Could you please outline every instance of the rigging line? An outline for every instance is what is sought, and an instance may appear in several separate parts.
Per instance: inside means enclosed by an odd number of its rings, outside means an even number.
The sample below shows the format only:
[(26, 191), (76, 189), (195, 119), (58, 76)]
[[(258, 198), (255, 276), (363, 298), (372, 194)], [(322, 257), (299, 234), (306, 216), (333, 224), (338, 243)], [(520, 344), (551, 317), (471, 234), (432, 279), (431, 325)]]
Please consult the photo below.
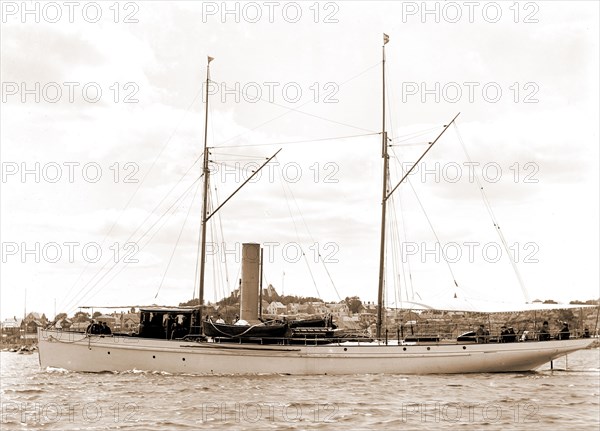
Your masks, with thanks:
[[(198, 275), (199, 267), (199, 261), (201, 253), (201, 226), (197, 226), (199, 227), (198, 232), (197, 250), (195, 263), (194, 282), (194, 288), (192, 296), (192, 300), (196, 299), (195, 295), (197, 291), (199, 291), (198, 287), (199, 279), (199, 273)], [(200, 213), (202, 213), (202, 210), (200, 210)]]
[[(250, 131), (254, 130), (280, 118), (285, 115), (294, 112), (304, 115), (332, 123), (348, 127), (358, 130), (369, 132), (373, 132), (373, 130), (363, 128), (339, 121), (330, 119), (314, 114), (300, 110), (300, 108), (304, 106), (309, 103), (313, 103), (313, 100), (309, 100), (309, 101), (303, 104), (296, 108), (292, 108), (273, 102), (267, 101), (271, 104), (288, 110), (288, 111), (281, 115), (273, 118), (250, 130)], [(235, 91), (224, 85), (225, 89), (229, 91)], [(226, 83), (220, 83), (213, 81), (211, 82), (222, 85)], [(247, 131), (233, 138), (234, 139), (246, 133)]]
[[(495, 227), (498, 224), (494, 213), (483, 187), (475, 170), (473, 170), (474, 177), (476, 181), (479, 190), (482, 196), (482, 199), (490, 217)], [(454, 122), (454, 128), (464, 153), (470, 163), (473, 163), (460, 134), (457, 126)]]
[[(529, 294), (513, 256), (510, 251), (506, 240), (493, 211), (491, 204), (475, 170), (473, 170), (474, 176), (486, 207), (493, 223), (495, 228), (494, 230), (497, 232), (508, 256), (509, 260), (517, 278), (525, 300), (528, 304), (530, 301)], [(472, 164), (473, 163), (465, 145), (456, 123), (454, 123), (454, 128), (462, 148), (468, 161)]]
[[(421, 209), (436, 239), (437, 243), (441, 246), (441, 242), (425, 209), (412, 183), (407, 176), (407, 181), (410, 186)], [(455, 286), (458, 287), (458, 283), (457, 283), (455, 275), (450, 264), (442, 250), (441, 256), (442, 255), (452, 276)], [(401, 171), (404, 172), (404, 168), (402, 166)], [(395, 151), (392, 149), (393, 153)]]
[[(300, 216), (300, 217), (312, 243), (317, 245), (316, 249), (317, 255), (317, 259), (321, 262), (326, 273), (330, 281), (339, 300), (341, 301), (342, 299), (338, 291), (333, 279), (323, 258), (320, 252), (320, 248), (314, 238), (309, 228), (305, 218), (302, 211), (299, 206), (292, 189), (288, 183), (288, 189)], [(319, 296), (320, 295), (315, 282), (315, 287)], [(310, 266), (308, 271), (311, 271)], [(312, 277), (312, 271), (311, 274)]]
[[(212, 288), (213, 298), (216, 298), (219, 283), (214, 256), (211, 256), (212, 270)], [(214, 223), (207, 224), (207, 228), (206, 245), (211, 244), (215, 245)], [(212, 211), (213, 207), (213, 197), (211, 191), (210, 184), (206, 189), (207, 196), (206, 197), (206, 208), (207, 212)], [(208, 253), (206, 249), (205, 253), (202, 257), (205, 262), (206, 274), (208, 274), (209, 265), (208, 258)], [(206, 291), (205, 294), (206, 297)]]
[[(217, 252), (211, 255), (213, 270), (213, 285), (214, 302), (216, 303), (219, 295), (223, 295), (224, 298), (224, 292), (222, 276), (221, 260), (218, 257), (218, 249), (219, 239), (216, 224), (211, 222), (210, 227), (210, 235), (212, 244), (217, 247), (212, 250)], [(209, 203), (209, 212), (214, 208), (213, 203), (213, 197), (211, 192)], [(216, 186), (215, 189), (216, 192)], [(218, 207), (218, 201), (217, 204)]]
[(402, 144), (390, 144), (390, 146), (401, 147), (410, 147), (423, 146), (428, 144), (430, 143), (426, 141), (421, 141), (421, 142)]
[(302, 246), (300, 246), (306, 265), (310, 275), (313, 282), (313, 284), (317, 293), (318, 297), (321, 297), (317, 284), (312, 271), (307, 257)]
[[(149, 239), (136, 251), (138, 252), (143, 251), (152, 241), (157, 234), (164, 226), (168, 220), (181, 206), (191, 190), (194, 183), (191, 185), (180, 198), (181, 201), (178, 205), (168, 209), (148, 230), (144, 235), (144, 236), (156, 226), (160, 222), (161, 222), (160, 226), (156, 229)], [(94, 298), (97, 294), (115, 279), (121, 272), (128, 267), (125, 263), (118, 271), (112, 275), (110, 279), (106, 281), (102, 287), (94, 291), (91, 290), (99, 285), (103, 278), (116, 268), (117, 265), (123, 261), (119, 259), (103, 274), (101, 278), (88, 289), (81, 298), (80, 302)], [(141, 242), (143, 236), (135, 242)], [(77, 308), (75, 303), (72, 308)], [(167, 217), (165, 216), (169, 213), (171, 214)], [(90, 297), (90, 293), (93, 295)]]
[(200, 249), (201, 241), (200, 234), (199, 234), (197, 251), (196, 256), (195, 268), (194, 277), (194, 285), (193, 289), (192, 300), (196, 299), (195, 295), (198, 289), (198, 284), (199, 280), (197, 279), (199, 278), (198, 273), (199, 268), (198, 267), (199, 261), (199, 257), (201, 252)]
[[(213, 298), (216, 298), (217, 295), (218, 283), (216, 268), (215, 266), (216, 264), (214, 259), (210, 259), (212, 264), (212, 275), (213, 283), (212, 281), (213, 293)], [(215, 243), (214, 229), (214, 225), (215, 224), (211, 223), (207, 225), (208, 230), (206, 240), (206, 245)], [(211, 211), (212, 207), (212, 196), (210, 186), (207, 189), (207, 206), (206, 204), (207, 211)], [(206, 275), (208, 273), (209, 264), (207, 256), (208, 253), (205, 250), (205, 254), (203, 258), (206, 260), (205, 264), (207, 269)], [(205, 291), (205, 296), (207, 296), (206, 293)]]
[[(220, 277), (220, 273), (217, 268), (218, 259), (215, 259), (213, 254), (211, 257), (212, 262), (213, 278), (213, 299), (216, 304), (219, 290), (222, 286)], [(210, 225), (210, 239), (213, 244), (217, 243), (216, 242), (215, 226), (213, 222)], [(209, 210), (210, 212), (210, 207)]]
[[(224, 255), (225, 277), (227, 292), (231, 292), (231, 287), (230, 280), (228, 275), (227, 256), (228, 255)], [(222, 242), (224, 245), (225, 243), (225, 239), (223, 229), (223, 225), (221, 216), (221, 212), (217, 214), (219, 224)], [(217, 208), (220, 204), (219, 202), (218, 191), (216, 185), (215, 186), (215, 196)]]
[(321, 250), (318, 244), (315, 240), (310, 230), (298, 203), (290, 185), (288, 183), (288, 189), (293, 199), (303, 224), (310, 239), (312, 243), (317, 245), (317, 260), (322, 264), (326, 274), (330, 281), (334, 291), (340, 301), (343, 300), (339, 293), (331, 275), (323, 257), (321, 254)]
[[(267, 271), (263, 270), (263, 275), (264, 285), (266, 286), (267, 292), (270, 292), (270, 289), (268, 288), (272, 287), (272, 285), (269, 281), (268, 283)], [(264, 294), (263, 296), (263, 300), (265, 300)]]
[[(378, 62), (367, 68), (357, 74), (338, 84), (338, 88), (342, 86), (364, 74), (374, 68), (379, 66), (382, 62)], [(218, 82), (211, 79), (210, 82), (214, 84), (220, 85), (225, 88), (228, 92), (236, 94), (242, 94), (245, 96), (249, 93), (243, 90), (238, 92), (234, 89), (228, 88), (225, 82)], [(256, 101), (261, 101), (276, 106), (293, 111), (293, 109), (287, 106), (279, 104), (270, 100), (259, 97)], [(309, 103), (313, 102), (314, 98), (300, 105), (300, 107), (304, 106)]]
[[(398, 233), (397, 226), (397, 217), (396, 213), (393, 199), (392, 198), (390, 204), (391, 208), (390, 227), (391, 236), (392, 266), (393, 273), (394, 279), (394, 300), (395, 308), (398, 308), (398, 293), (401, 287), (399, 281), (400, 283), (400, 274), (398, 270), (397, 249), (394, 245), (399, 243)], [(388, 186), (390, 185), (388, 182)]]
[(342, 299), (338, 291), (333, 279), (325, 262), (320, 253), (320, 251), (318, 251), (318, 258), (321, 259), (323, 266), (328, 277), (330, 281), (339, 300), (341, 301)]
[(438, 126), (420, 131), (410, 133), (405, 135), (401, 135), (395, 138), (390, 139), (393, 142), (404, 142), (413, 139), (417, 137), (423, 136), (430, 133), (435, 130), (442, 128), (442, 126)]
[(192, 199), (189, 206), (187, 213), (175, 243), (165, 270), (157, 291), (154, 298), (156, 299), (162, 287), (164, 281), (173, 259), (176, 250), (178, 246), (180, 240), (187, 221), (189, 217), (191, 209), (192, 209), (194, 201), (198, 191), (200, 182), (197, 186)]
[[(217, 301), (217, 296), (219, 287), (223, 288), (220, 277), (220, 270), (215, 267), (220, 264), (220, 260), (213, 255), (212, 257), (213, 277), (213, 291), (215, 304)], [(214, 125), (213, 104), (209, 105), (211, 126), (211, 140), (212, 148), (210, 153), (211, 157), (215, 155), (214, 148), (215, 144)], [(207, 208), (210, 213), (214, 209), (212, 204), (213, 204), (212, 194), (210, 192), (210, 185), (208, 185), (206, 190), (208, 194), (207, 201)], [(214, 223), (210, 223), (210, 233), (213, 244), (217, 244), (218, 247), (217, 241), (215, 240), (216, 236), (214, 231), (215, 227)], [(207, 256), (203, 254), (202, 258), (205, 262)], [(198, 254), (202, 254), (201, 248)], [(201, 239), (199, 245), (201, 247)], [(213, 161), (214, 164), (219, 164)]]
[[(269, 286), (266, 275), (264, 270), (263, 268), (263, 273), (262, 278), (264, 282), (264, 286), (268, 286), (267, 287), (263, 287), (263, 290), (267, 290), (268, 293), (269, 291)], [(263, 301), (266, 301), (264, 293), (263, 294)]]
[[(102, 247), (120, 220), (124, 213), (131, 203), (144, 183), (157, 162), (179, 128), (185, 117), (196, 101), (201, 91), (201, 87), (186, 110), (181, 116), (177, 124), (154, 159), (150, 167), (146, 172), (138, 183), (137, 186), (133, 192), (106, 234), (100, 244), (100, 247)], [(63, 297), (64, 298), (68, 298), (72, 291), (89, 267), (92, 262), (88, 261), (86, 265), (82, 270), (77, 278)]]
[(239, 280), (238, 285), (238, 289), (236, 289), (239, 293), (239, 289), (241, 285), (241, 263), (238, 267), (235, 278), (236, 281)]
[[(398, 214), (395, 202), (395, 197), (391, 198), (393, 229), (391, 229), (393, 236), (392, 241), (392, 245), (396, 245), (396, 247), (392, 247), (394, 258), (395, 275), (397, 272), (397, 278), (393, 279), (397, 287), (395, 292), (396, 304), (400, 303), (400, 308), (403, 309), (402, 300), (402, 288), (404, 285), (404, 290), (407, 301), (408, 299), (408, 284), (406, 280), (406, 272), (403, 255), (401, 247), (402, 241), (398, 224)], [(398, 269), (398, 255), (400, 260), (400, 264)]]
[[(392, 234), (391, 242), (393, 279), (393, 285), (395, 304), (395, 308), (398, 309), (398, 297), (400, 300), (402, 304), (402, 299), (401, 288), (402, 290), (401, 275), (398, 266), (397, 257), (398, 259), (398, 250), (395, 245), (400, 245), (400, 236), (398, 228), (398, 219), (395, 202), (392, 195), (391, 204), (391, 217), (389, 230)], [(398, 140), (399, 137), (393, 137), (394, 130), (395, 106), (391, 103), (396, 99), (394, 96), (394, 88), (391, 82), (389, 82), (385, 89), (386, 93), (387, 112), (389, 113), (389, 121), (392, 137), (388, 137), (388, 147), (391, 147), (394, 140)], [(387, 190), (391, 190), (392, 186), (391, 181), (391, 174), (388, 167)], [(407, 137), (411, 135), (416, 135), (407, 139), (412, 139), (425, 132), (414, 132), (405, 136)], [(403, 277), (404, 275), (404, 264), (401, 260), (401, 267)], [(405, 284), (405, 290), (408, 290)], [(388, 151), (388, 158), (390, 157)], [(401, 259), (402, 254), (400, 250)]]
[[(276, 120), (292, 112), (293, 111), (287, 111), (276, 117), (264, 122), (253, 128), (249, 129), (222, 142), (222, 144), (235, 140), (244, 135)], [(372, 69), (379, 66), (382, 63), (378, 62), (355, 75), (339, 84), (339, 87), (341, 87), (347, 83), (367, 72)], [(308, 101), (300, 105), (299, 108), (300, 108), (312, 102), (312, 100), (308, 100)]]
[(303, 256), (308, 269), (309, 273), (318, 296), (321, 297), (317, 286), (316, 281), (311, 270), (309, 263), (303, 248), (301, 244), (300, 238), (295, 219), (293, 215), (285, 187), (286, 186), (286, 182), (282, 174), (279, 170), (281, 177), (281, 182), (287, 207), (290, 214), (298, 242), (298, 246), (299, 246)]
[(301, 143), (322, 142), (320, 141), (336, 140), (377, 135), (381, 135), (381, 132), (372, 132), (370, 133), (361, 134), (355, 135), (349, 135), (337, 137), (330, 137), (313, 139), (292, 141), (286, 141), (269, 143), (257, 144), (235, 145), (227, 145), (216, 147), (219, 148), (229, 148), (252, 147), (266, 146), (281, 145), (288, 145)]
[[(404, 216), (402, 196), (399, 192), (398, 197), (402, 222), (403, 232), (404, 238), (406, 242), (408, 239), (406, 227), (406, 220)], [(406, 256), (406, 262), (408, 269), (410, 285), (411, 293), (411, 300), (415, 301), (414, 300), (414, 288), (412, 282), (412, 271), (410, 263), (410, 259), (409, 256)], [(403, 270), (405, 286), (406, 286), (406, 298), (409, 302), (408, 293), (408, 288), (409, 284), (407, 284), (405, 271)], [(402, 262), (404, 268), (404, 256)]]
[[(394, 303), (397, 310), (399, 302), (402, 309), (402, 285), (401, 278), (404, 273), (404, 266), (401, 260), (400, 265), (398, 263), (398, 256), (400, 253), (400, 259), (402, 258), (402, 254), (398, 249), (401, 243), (400, 235), (398, 225), (398, 219), (395, 201), (395, 197), (391, 197), (390, 202), (390, 209), (391, 215), (389, 225), (389, 231), (391, 234), (390, 243), (392, 258), (393, 282)], [(390, 182), (388, 180), (388, 186), (390, 186)]]
[[(258, 163), (259, 162), (264, 162), (265, 158), (264, 156), (262, 159), (256, 159), (258, 164), (251, 166), (240, 166), (234, 165), (227, 163), (224, 161), (218, 162), (218, 163), (211, 160), (214, 164), (219, 165), (233, 169), (237, 170), (240, 173), (247, 175), (254, 173), (254, 171), (258, 168), (259, 168), (262, 163)], [(232, 172), (226, 172), (230, 174)]]
[[(290, 112), (286, 112), (282, 114), (265, 122), (262, 123), (255, 127), (251, 129), (249, 129), (237, 135), (222, 142), (223, 143), (234, 141), (238, 138), (244, 135), (268, 124), (288, 114)], [(370, 132), (374, 131), (362, 129), (361, 130)], [(223, 148), (226, 146), (219, 146), (216, 148)], [(303, 106), (305, 105), (300, 105)]]
[(225, 162), (226, 161), (217, 162), (213, 160), (210, 161), (216, 165), (220, 165), (229, 168), (237, 170), (240, 173), (248, 173), (249, 169), (252, 173), (252, 169), (256, 167), (252, 166), (251, 167), (245, 166), (243, 167), (239, 166), (230, 164)]
[(394, 302), (397, 308), (398, 300), (398, 292), (401, 288), (400, 281), (400, 273), (398, 265), (398, 253), (397, 246), (400, 242), (398, 227), (397, 213), (396, 211), (394, 199), (390, 198), (390, 221), (389, 225), (390, 239), (390, 245), (392, 257), (392, 270), (394, 285)]
[(274, 158), (276, 157), (281, 150), (281, 148), (277, 151), (270, 157), (249, 176), (244, 180), (240, 186), (236, 188), (236, 190), (231, 193), (220, 205), (207, 216), (204, 219), (204, 223), (210, 219), (232, 198), (258, 173)]
[[(158, 223), (162, 219), (173, 209), (178, 202), (188, 194), (193, 187), (195, 183), (199, 181), (202, 177), (201, 174), (171, 205), (146, 231), (142, 236), (135, 241), (136, 244), (140, 242)], [(122, 260), (125, 256), (119, 257), (107, 271), (102, 274), (102, 276), (91, 285), (83, 295), (76, 296), (68, 305), (69, 307), (73, 302), (82, 301), (90, 293), (92, 289), (98, 285)], [(99, 271), (101, 271), (111, 262), (110, 258), (102, 267)], [(81, 289), (80, 293), (84, 290), (87, 284)], [(135, 232), (129, 238), (127, 242), (132, 238)], [(89, 284), (93, 279), (93, 278), (87, 283)], [(95, 294), (99, 293), (97, 290)], [(152, 237), (157, 233), (155, 233)]]
[[(250, 159), (255, 159), (257, 160), (265, 158), (263, 156), (239, 154), (223, 153), (216, 151), (212, 150), (214, 151), (211, 151), (211, 155), (226, 156), (236, 157)], [(220, 148), (226, 148), (224, 147), (217, 147)], [(237, 159), (232, 159), (235, 160)]]
[[(129, 266), (124, 263), (101, 287), (93, 291), (90, 290), (98, 285), (99, 285), (103, 277), (109, 274), (122, 260), (120, 260), (115, 262), (111, 268), (104, 274), (102, 278), (97, 281), (83, 296), (81, 300), (91, 301), (103, 289), (107, 286), (120, 274)], [(148, 240), (141, 246), (137, 252), (143, 251), (152, 241), (158, 233), (164, 226), (167, 222), (183, 204), (183, 202), (193, 188), (190, 187), (182, 196), (181, 202), (171, 210), (170, 208), (162, 217), (162, 222), (160, 218), (156, 222), (161, 221), (160, 226), (156, 229)], [(73, 305), (71, 309), (76, 309), (77, 305)], [(171, 214), (167, 217), (164, 217), (169, 213)]]
[(293, 225), (297, 240), (306, 264), (314, 286), (318, 296), (321, 297), (315, 280), (302, 245), (300, 244), (301, 242), (296, 222), (291, 209), (288, 196), (286, 192), (286, 185), (291, 192), (289, 185), (282, 176), (281, 178), (281, 182), (284, 193), (284, 196), (286, 200), (286, 204), (288, 208), (288, 211), (292, 220)]
[[(223, 282), (221, 276), (221, 262), (219, 258), (212, 255), (213, 271), (213, 291), (215, 304), (217, 302), (217, 298), (219, 287), (224, 298), (224, 293)], [(259, 160), (260, 158), (256, 156), (247, 156), (239, 154), (235, 154), (219, 153), (214, 151), (215, 147), (214, 124), (213, 105), (210, 105), (211, 115), (210, 114), (211, 128), (211, 137), (212, 147), (210, 153), (211, 156), (215, 156), (219, 154), (232, 157), (237, 157), (232, 161), (237, 161), (241, 158)], [(217, 254), (218, 252), (218, 239), (215, 230), (216, 228), (213, 222), (210, 225), (210, 233), (212, 241), (217, 247)], [(207, 204), (208, 213), (212, 213), (214, 208), (212, 195), (210, 192), (210, 184), (207, 189), (208, 193)], [(196, 271), (198, 271), (198, 265), (202, 251), (201, 237), (198, 242), (198, 257), (196, 265)], [(239, 172), (248, 173), (237, 166), (232, 167)], [(217, 208), (220, 208), (218, 197), (216, 197), (216, 202)], [(219, 164), (216, 160), (211, 160), (212, 163)], [(219, 220), (221, 220), (221, 213), (218, 213)], [(228, 164), (221, 162), (222, 165), (229, 166)], [(215, 184), (215, 195), (217, 192), (217, 188)], [(202, 256), (202, 259), (206, 259), (206, 256)], [(224, 276), (228, 277), (227, 272)], [(221, 234), (223, 229), (221, 225)], [(200, 281), (197, 274), (198, 282)], [(208, 219), (204, 221), (208, 223)], [(223, 245), (225, 241), (223, 238)]]
[[(412, 278), (410, 262), (409, 256), (404, 254), (401, 249), (400, 253), (401, 259), (402, 277), (404, 282), (405, 290), (406, 301), (410, 301), (408, 291), (410, 285), (412, 299), (414, 300), (414, 289), (412, 283)], [(398, 204), (400, 208), (400, 216), (402, 227), (402, 232), (404, 241), (408, 241), (406, 226), (406, 220), (404, 216), (404, 211), (402, 202), (402, 193), (398, 193)], [(408, 269), (409, 279), (410, 283), (407, 282), (406, 273), (405, 262)], [(396, 214), (396, 208), (394, 197), (392, 194), (393, 209)], [(398, 162), (401, 166), (401, 163), (398, 159)], [(401, 239), (399, 234), (399, 240)], [(396, 219), (397, 221), (397, 215), (396, 215)]]
[(342, 299), (340, 295), (334, 282), (333, 278), (330, 273), (325, 261), (322, 257), (320, 252), (320, 248), (314, 238), (309, 228), (305, 218), (301, 209), (300, 208), (290, 185), (288, 183), (288, 189), (300, 216), (300, 217), (312, 243), (313, 244), (317, 244), (316, 250), (317, 254), (317, 259), (321, 262), (326, 273), (330, 281), (339, 300), (341, 301)]
[[(123, 246), (130, 242), (130, 241), (137, 232), (149, 219), (166, 199), (188, 174), (200, 159), (202, 155), (195, 160), (187, 170), (179, 179), (175, 184), (163, 197), (160, 201), (139, 225), (129, 237), (123, 244)], [(83, 291), (99, 274), (108, 264), (112, 260), (109, 258), (105, 263), (81, 288), (79, 292)], [(70, 306), (72, 302), (79, 294), (77, 293), (70, 301), (66, 298), (62, 301), (61, 307), (65, 307)], [(119, 247), (119, 252), (123, 247)]]

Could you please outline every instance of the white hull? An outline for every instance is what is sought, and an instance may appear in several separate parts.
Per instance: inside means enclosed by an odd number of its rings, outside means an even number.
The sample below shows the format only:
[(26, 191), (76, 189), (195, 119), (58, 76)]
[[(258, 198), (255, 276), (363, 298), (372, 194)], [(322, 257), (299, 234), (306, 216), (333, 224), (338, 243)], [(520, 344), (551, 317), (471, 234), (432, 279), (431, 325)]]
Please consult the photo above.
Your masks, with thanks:
[(499, 344), (467, 344), (387, 345), (376, 343), (349, 343), (312, 346), (295, 346), (201, 343), (112, 336), (105, 337), (49, 330), (39, 330), (39, 355), (41, 368), (53, 367), (82, 372), (123, 371), (136, 370), (196, 374), (292, 374), (296, 375), (384, 373), (389, 374), (437, 374), (530, 371), (552, 360), (588, 346), (593, 341), (589, 339), (556, 340), (541, 342), (526, 342)]

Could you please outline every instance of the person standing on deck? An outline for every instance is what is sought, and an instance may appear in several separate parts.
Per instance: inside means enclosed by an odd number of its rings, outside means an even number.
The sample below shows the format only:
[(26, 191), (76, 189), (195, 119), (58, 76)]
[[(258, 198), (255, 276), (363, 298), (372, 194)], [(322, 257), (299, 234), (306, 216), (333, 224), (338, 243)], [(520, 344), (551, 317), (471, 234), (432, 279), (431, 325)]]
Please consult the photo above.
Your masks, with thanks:
[(561, 340), (568, 340), (570, 337), (570, 333), (569, 329), (568, 324), (567, 322), (563, 322), (563, 326), (560, 331), (558, 335), (558, 339)]
[(104, 320), (101, 325), (101, 333), (104, 335), (111, 335), (112, 333), (111, 329), (110, 328)]
[(477, 343), (484, 343), (487, 341), (486, 338), (486, 332), (484, 328), (485, 328), (483, 324), (480, 324), (480, 325), (476, 332), (476, 339)]
[(539, 332), (539, 336), (538, 337), (539, 341), (546, 341), (550, 340), (550, 333), (548, 323), (548, 321), (544, 321), (542, 327)]

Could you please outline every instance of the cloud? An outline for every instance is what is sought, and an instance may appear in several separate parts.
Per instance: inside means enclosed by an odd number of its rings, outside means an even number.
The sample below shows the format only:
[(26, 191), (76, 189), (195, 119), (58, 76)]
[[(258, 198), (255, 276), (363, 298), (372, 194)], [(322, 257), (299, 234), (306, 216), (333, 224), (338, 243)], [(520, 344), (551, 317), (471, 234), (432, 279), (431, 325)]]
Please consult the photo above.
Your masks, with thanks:
[[(248, 184), (214, 218), (210, 236), (233, 244), (249, 241), (277, 241), (276, 256), (265, 269), (270, 282), (290, 293), (315, 295), (315, 287), (329, 300), (338, 296), (321, 264), (313, 261), (316, 241), (324, 257), (333, 251), (323, 246), (333, 242), (336, 261), (328, 267), (341, 297), (357, 295), (373, 301), (377, 285), (382, 164), (380, 134), (325, 141), (321, 139), (377, 133), (381, 127), (380, 31), (383, 27), (392, 38), (387, 47), (387, 128), (391, 139), (444, 124), (459, 111), (458, 129), (472, 161), (500, 166), (503, 174), (497, 182), (483, 180), (487, 197), (510, 245), (537, 242), (542, 259), (535, 265), (518, 264), (533, 295), (564, 300), (594, 296), (599, 277), (593, 270), (598, 260), (597, 236), (598, 204), (598, 33), (596, 4), (577, 4), (568, 10), (544, 2), (538, 24), (514, 23), (509, 13), (496, 26), (477, 18), (477, 23), (402, 22), (401, 5), (375, 5), (367, 10), (355, 4), (339, 4), (338, 24), (315, 23), (309, 9), (297, 26), (277, 17), (274, 23), (223, 22), (219, 16), (203, 21), (201, 4), (146, 3), (140, 6), (137, 24), (103, 22), (50, 25), (3, 25), (1, 72), (4, 80), (19, 82), (95, 82), (103, 89), (100, 101), (91, 104), (77, 89), (75, 101), (33, 103), (14, 94), (2, 108), (2, 163), (32, 169), (38, 161), (42, 171), (57, 162), (63, 169), (63, 179), (53, 184), (43, 172), (38, 183), (30, 173), (23, 184), (19, 171), (2, 184), (2, 234), (6, 241), (25, 242), (68, 240), (122, 243), (146, 220), (139, 232), (147, 230), (201, 173), (198, 161), (204, 146), (204, 109), (202, 94), (207, 55), (213, 56), (211, 79), (230, 88), (260, 89), (264, 100), (251, 103), (248, 96), (220, 92), (211, 96), (208, 141), (213, 165), (222, 169), (211, 177), (212, 208), (239, 187), (245, 175), (222, 175), (224, 166), (246, 168), (284, 148), (256, 183)], [(99, 297), (131, 303), (153, 301), (184, 221), (186, 225), (161, 289), (160, 302), (174, 304), (190, 298), (193, 289), (201, 202), (188, 194), (182, 205), (144, 238), (139, 263), (98, 285)], [(461, 182), (448, 181), (447, 170), (438, 182), (412, 174), (410, 181), (441, 241), (499, 241), (479, 191), (463, 169)], [(72, 264), (21, 264), (17, 258), (2, 266), (2, 314), (12, 315), (21, 311), (23, 289), (27, 285), (31, 307), (47, 312), (54, 296), (74, 302), (84, 282), (100, 267), (92, 265), (77, 279), (88, 263), (80, 259)], [(409, 184), (401, 185), (390, 204), (401, 222), (396, 232), (390, 226), (390, 244), (408, 240), (432, 244), (436, 240)], [(495, 266), (455, 264), (456, 279), (470, 293), (480, 287), (488, 294), (521, 295), (509, 262)], [(427, 155), (420, 169), (449, 169), (468, 160), (452, 127)], [(453, 283), (445, 264), (425, 265), (412, 264), (414, 290), (451, 295)], [(463, 98), (453, 103), (444, 93), (406, 95), (406, 83), (425, 84), (426, 90), (456, 82)], [(426, 146), (393, 147), (391, 183), (399, 181), (398, 162), (414, 163)], [(393, 264), (389, 248), (387, 298), (393, 298), (393, 287), (409, 276)], [(207, 280), (207, 299), (224, 295), (222, 276), (214, 275), (212, 259)], [(297, 242), (305, 249), (314, 280), (304, 259), (295, 262), (283, 255), (283, 245)], [(498, 84), (503, 96), (496, 103), (484, 99), (482, 89), (486, 83)], [(88, 162), (99, 165), (103, 174), (98, 182), (87, 181), (82, 170)], [(299, 86), (303, 94), (299, 101), (288, 101), (281, 91), (285, 85)], [(67, 181), (65, 163), (77, 163), (74, 182)], [(228, 264), (229, 282), (234, 285), (239, 262)], [(478, 83), (471, 102), (465, 82)], [(432, 140), (437, 131), (411, 141)], [(136, 103), (122, 103), (125, 96), (136, 98)], [(297, 181), (290, 178), (298, 168), (301, 174)], [(271, 102), (267, 83), (275, 88)], [(526, 95), (538, 100), (524, 104)], [(325, 104), (327, 94), (337, 101)]]

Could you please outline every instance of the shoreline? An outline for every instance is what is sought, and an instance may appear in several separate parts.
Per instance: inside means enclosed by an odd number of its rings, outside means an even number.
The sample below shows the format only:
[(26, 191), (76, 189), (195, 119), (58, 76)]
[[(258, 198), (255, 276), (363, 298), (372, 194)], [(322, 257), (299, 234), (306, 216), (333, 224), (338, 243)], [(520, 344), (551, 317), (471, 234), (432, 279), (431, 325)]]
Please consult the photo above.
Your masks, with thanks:
[(18, 343), (12, 343), (0, 344), (0, 351), (5, 352), (11, 352), (15, 353), (24, 352), (37, 352), (38, 348), (37, 342), (33, 343), (26, 344)]

